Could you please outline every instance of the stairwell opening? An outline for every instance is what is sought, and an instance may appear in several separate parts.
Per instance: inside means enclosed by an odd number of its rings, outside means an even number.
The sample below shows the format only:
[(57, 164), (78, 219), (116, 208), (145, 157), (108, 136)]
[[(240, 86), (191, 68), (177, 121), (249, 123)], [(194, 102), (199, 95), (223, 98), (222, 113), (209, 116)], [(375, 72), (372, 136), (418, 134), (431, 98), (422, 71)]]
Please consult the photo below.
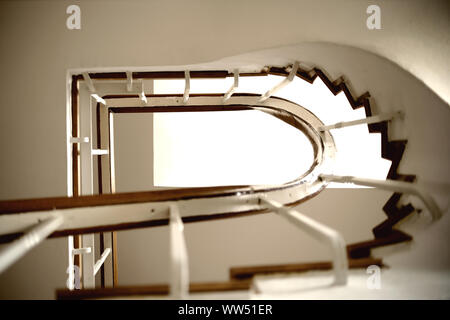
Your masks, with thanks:
[[(342, 175), (362, 176), (375, 179), (386, 179), (392, 162), (381, 156), (382, 144), (381, 133), (370, 133), (367, 125), (360, 125), (332, 131), (337, 151), (335, 159), (334, 174)], [(343, 91), (335, 96), (318, 76), (311, 84), (298, 77), (294, 77), (293, 82), (277, 92), (275, 96), (294, 102), (308, 109), (327, 125), (343, 121), (349, 121), (366, 118), (363, 108), (354, 110)], [(185, 175), (179, 168), (183, 167), (184, 157), (173, 158), (169, 161), (161, 161), (162, 157), (167, 159), (168, 150), (181, 150), (187, 145), (184, 139), (167, 139), (167, 136), (177, 136), (182, 137), (186, 128), (180, 125), (180, 121), (167, 114), (159, 114), (154, 117), (153, 143), (155, 147), (154, 152), (155, 156), (154, 171), (155, 177), (160, 172), (178, 172), (176, 177), (166, 177), (162, 175), (154, 183), (158, 186), (188, 186), (207, 185), (200, 182), (201, 176), (192, 176), (187, 170)], [(270, 74), (266, 76), (251, 76), (241, 77), (235, 93), (242, 93), (263, 94), (285, 78), (285, 76)], [(224, 79), (190, 79), (190, 92), (194, 94), (225, 93), (232, 84), (232, 76)], [(185, 87), (184, 79), (157, 79), (153, 80), (144, 80), (146, 88), (153, 88), (153, 94), (183, 94)], [(271, 127), (268, 136), (277, 137), (287, 145), (297, 145), (308, 154), (308, 145), (298, 143), (295, 136), (286, 136), (281, 128)], [(273, 176), (285, 177), (287, 172), (298, 172), (296, 165), (301, 167), (300, 163), (291, 162), (282, 166), (267, 167), (264, 173)], [(249, 118), (246, 124), (249, 132), (258, 131), (263, 124), (256, 120), (252, 122)], [(332, 183), (328, 187), (335, 188), (364, 188), (360, 186)], [(206, 118), (215, 116), (211, 114), (197, 122), (191, 118), (192, 128), (201, 127)], [(195, 149), (199, 158), (207, 156), (208, 150)], [(271, 153), (270, 142), (266, 149), (266, 157), (270, 158)], [(248, 161), (253, 161), (251, 154), (247, 154)], [(221, 136), (225, 137), (228, 133), (224, 131)], [(214, 180), (204, 178), (209, 181), (214, 185)], [(262, 179), (252, 179), (259, 183)], [(237, 146), (239, 141), (235, 140)]]

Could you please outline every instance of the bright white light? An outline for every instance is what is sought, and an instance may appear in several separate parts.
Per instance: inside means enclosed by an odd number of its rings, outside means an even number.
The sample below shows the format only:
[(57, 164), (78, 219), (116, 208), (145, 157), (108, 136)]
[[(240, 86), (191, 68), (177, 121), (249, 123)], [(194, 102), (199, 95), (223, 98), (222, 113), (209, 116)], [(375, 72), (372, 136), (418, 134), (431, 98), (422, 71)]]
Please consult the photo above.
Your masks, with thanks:
[(163, 80), (159, 80), (158, 79), (154, 80), (154, 94), (180, 94), (184, 93), (185, 85), (185, 80), (183, 79)]
[[(223, 79), (204, 79), (190, 78), (190, 94), (211, 93), (225, 93), (230, 88), (233, 83), (233, 77), (228, 77)], [(173, 80), (154, 80), (154, 94), (177, 94), (184, 93), (185, 87), (185, 79), (175, 79)]]
[(190, 93), (198, 94), (201, 93), (226, 93), (229, 89), (233, 83), (233, 77), (228, 77), (224, 79), (191, 79), (191, 84)]
[[(237, 112), (218, 112), (155, 114), (154, 134), (155, 186), (203, 186), (210, 185), (283, 183), (295, 178), (306, 164), (301, 161), (309, 161), (309, 143), (304, 143), (302, 134), (300, 140), (298, 130), (265, 113), (254, 111), (241, 111)], [(379, 133), (370, 134), (366, 124), (331, 131), (335, 141), (337, 150), (334, 174), (341, 175), (351, 175), (377, 179), (385, 179), (392, 161), (381, 158), (381, 139)], [(311, 84), (295, 76), (291, 83), (278, 91), (275, 95), (299, 104), (311, 111), (326, 125), (338, 122), (365, 118), (364, 108), (353, 110), (343, 92), (334, 96), (319, 77)], [(252, 93), (263, 94), (281, 81), (286, 77), (269, 75), (260, 77), (241, 77), (236, 93)], [(233, 77), (222, 79), (191, 79), (191, 93), (225, 93), (233, 83)], [(155, 94), (184, 93), (184, 79), (179, 80), (155, 80)], [(331, 183), (329, 187), (353, 188), (358, 186)], [(285, 157), (287, 148), (299, 152)], [(223, 168), (233, 168), (231, 173)], [(286, 128), (297, 131), (288, 133)], [(275, 125), (276, 121), (282, 122), (280, 126)], [(299, 148), (291, 148), (298, 144)], [(270, 122), (266, 117), (272, 118)]]
[[(391, 161), (381, 158), (381, 138), (379, 133), (369, 133), (367, 125), (359, 125), (355, 126), (331, 130), (337, 149), (334, 175), (350, 175), (378, 179), (385, 179), (391, 165)], [(312, 85), (296, 76), (291, 84), (283, 88), (277, 92), (277, 96), (290, 100), (299, 104), (313, 112), (326, 125), (333, 124), (337, 122), (361, 119), (365, 118), (365, 113), (364, 108), (353, 110), (344, 93), (342, 92), (334, 96), (320, 78), (317, 78)], [(349, 184), (330, 183), (329, 187), (344, 188), (362, 188), (362, 186), (356, 186)]]
[(282, 81), (286, 77), (281, 77), (270, 75), (266, 76), (252, 77), (243, 76), (245, 77), (240, 77), (239, 81), (239, 85), (235, 93), (252, 93), (263, 94), (276, 85)]
[(261, 111), (245, 111), (168, 113), (155, 113), (154, 118), (154, 180), (155, 186), (197, 187), (202, 186), (262, 184), (281, 184), (295, 179), (308, 170), (313, 162), (313, 151), (312, 146), (304, 134), (297, 129), (276, 118)]

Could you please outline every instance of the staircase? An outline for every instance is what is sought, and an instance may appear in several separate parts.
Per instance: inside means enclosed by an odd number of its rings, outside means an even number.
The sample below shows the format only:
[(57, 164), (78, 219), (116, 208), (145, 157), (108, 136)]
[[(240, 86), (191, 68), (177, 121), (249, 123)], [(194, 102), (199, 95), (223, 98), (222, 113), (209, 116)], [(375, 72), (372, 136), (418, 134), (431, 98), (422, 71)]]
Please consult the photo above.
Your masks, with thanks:
[[(48, 218), (53, 210), (71, 210), (74, 220), (82, 211), (102, 218), (86, 222), (81, 221), (64, 228), (58, 226), (48, 234), (41, 236), (42, 240), (48, 236), (53, 237), (114, 231), (142, 227), (148, 227), (172, 223), (171, 219), (167, 218), (167, 203), (175, 201), (199, 203), (205, 212), (198, 215), (181, 216), (184, 223), (219, 218), (227, 218), (251, 214), (269, 212), (270, 206), (264, 208), (262, 198), (251, 198), (256, 191), (249, 186), (190, 188), (123, 194), (114, 194), (113, 182), (108, 190), (103, 189), (110, 184), (99, 179), (100, 195), (88, 195), (80, 196), (79, 170), (84, 160), (79, 158), (85, 147), (82, 140), (83, 133), (78, 132), (79, 122), (79, 81), (84, 80), (93, 96), (96, 92), (91, 79), (121, 79), (130, 81), (130, 77), (137, 79), (156, 78), (186, 78), (186, 90), (181, 102), (178, 95), (166, 97), (172, 103), (176, 102), (181, 105), (173, 110), (201, 111), (210, 110), (196, 106), (182, 106), (190, 99), (196, 100), (196, 95), (189, 95), (189, 79), (197, 77), (219, 77), (237, 76), (226, 71), (193, 71), (189, 72), (149, 72), (85, 73), (72, 77), (72, 152), (72, 179), (73, 198), (56, 198), (8, 201), (0, 201), (0, 219), (6, 227), (10, 217), (27, 211), (29, 217), (21, 226), (32, 225), (44, 218)], [(395, 228), (397, 224), (416, 211), (411, 204), (401, 205), (402, 193), (395, 191), (383, 207), (387, 219), (373, 228), (374, 239), (346, 245), (346, 263), (349, 268), (365, 268), (371, 265), (383, 266), (382, 260), (371, 257), (371, 249), (411, 241), (413, 237)], [(336, 268), (336, 260), (329, 262), (305, 263), (285, 265), (242, 267), (230, 268), (230, 281), (219, 283), (187, 283), (189, 292), (212, 292), (234, 290), (248, 290), (251, 286), (253, 277), (262, 274), (285, 273), (296, 273), (315, 270), (327, 270)], [(364, 108), (366, 117), (373, 117), (369, 101), (370, 95), (367, 91), (355, 99), (342, 76), (333, 82), (319, 67), (304, 71), (297, 63), (286, 68), (268, 67), (257, 73), (245, 74), (254, 76), (275, 75), (284, 76), (288, 79), (294, 75), (310, 83), (319, 77), (333, 94), (344, 93), (353, 109)], [(381, 156), (392, 162), (386, 179), (409, 183), (415, 182), (415, 175), (402, 173), (397, 172), (407, 143), (407, 140), (389, 140), (388, 121), (368, 124), (369, 133), (381, 133)], [(136, 287), (119, 287), (115, 281), (115, 287), (98, 289), (91, 288), (80, 290), (57, 290), (58, 299), (73, 299), (136, 295), (165, 295), (170, 293), (171, 284)], [(102, 104), (106, 105), (105, 100), (116, 98), (144, 98), (163, 99), (163, 97), (147, 96), (140, 94), (96, 96), (98, 145), (93, 150), (91, 145), (90, 155), (98, 155), (98, 165), (100, 176), (106, 172), (105, 163), (111, 163), (111, 149), (105, 148), (106, 138), (100, 133), (100, 129), (105, 123), (100, 122)], [(102, 208), (111, 209), (125, 204), (133, 213), (142, 210), (154, 214), (150, 220), (121, 221), (117, 223), (103, 221)], [(314, 196), (325, 187), (325, 179), (319, 179), (315, 188), (301, 199), (285, 199), (285, 195), (278, 189), (262, 191), (278, 195), (281, 208), (293, 206)], [(9, 242), (20, 239), (28, 230), (11, 232), (20, 227), (0, 229), (0, 242)], [(224, 198), (242, 199), (243, 206), (238, 210), (231, 210), (229, 204), (221, 204)], [(246, 101), (255, 95), (231, 94), (227, 97), (234, 101)], [(285, 115), (279, 118), (294, 125), (299, 125), (293, 114)], [(229, 107), (236, 110), (258, 108), (263, 108), (264, 105), (243, 105)], [(270, 97), (280, 88), (275, 88), (263, 97), (271, 104), (280, 99)], [(152, 108), (145, 106), (134, 112), (153, 112)], [(175, 249), (183, 251), (180, 247), (182, 240), (173, 240)], [(212, 99), (221, 98), (221, 95), (197, 95)], [(219, 208), (214, 212), (210, 212), (213, 204)], [(96, 266), (98, 271), (105, 259)], [(121, 112), (118, 107), (111, 112)], [(35, 212), (45, 214), (31, 216)], [(299, 186), (290, 184), (290, 189)], [(82, 250), (76, 247), (69, 250)], [(323, 138), (329, 134), (324, 131)]]

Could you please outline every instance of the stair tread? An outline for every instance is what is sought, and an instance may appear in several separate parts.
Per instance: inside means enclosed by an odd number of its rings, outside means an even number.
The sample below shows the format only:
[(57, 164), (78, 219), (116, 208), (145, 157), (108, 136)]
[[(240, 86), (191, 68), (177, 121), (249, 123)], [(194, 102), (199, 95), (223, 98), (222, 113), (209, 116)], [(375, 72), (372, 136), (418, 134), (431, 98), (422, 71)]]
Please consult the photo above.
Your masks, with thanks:
[[(76, 290), (60, 289), (56, 290), (56, 296), (58, 300), (87, 299), (103, 298), (123, 296), (152, 295), (169, 295), (169, 284), (153, 284), (155, 285), (133, 286), (121, 286), (110, 288), (86, 289)], [(215, 282), (205, 282), (191, 283), (189, 290), (192, 293), (226, 291), (233, 291), (246, 290), (250, 289), (251, 283), (250, 281), (238, 281)]]
[(354, 259), (357, 258), (361, 258), (370, 256), (370, 250), (377, 247), (391, 245), (412, 240), (411, 236), (401, 231), (393, 229), (389, 234), (383, 237), (379, 237), (372, 240), (364, 241), (347, 245), (347, 250), (349, 257)]
[[(332, 262), (328, 261), (323, 262), (301, 263), (292, 264), (270, 265), (255, 266), (235, 267), (230, 268), (230, 279), (247, 279), (253, 277), (254, 275), (275, 273), (290, 272), (304, 272), (316, 270), (328, 270), (332, 269)], [(364, 268), (370, 265), (377, 265), (382, 266), (382, 260), (375, 258), (364, 258), (362, 259), (349, 259), (349, 268)]]

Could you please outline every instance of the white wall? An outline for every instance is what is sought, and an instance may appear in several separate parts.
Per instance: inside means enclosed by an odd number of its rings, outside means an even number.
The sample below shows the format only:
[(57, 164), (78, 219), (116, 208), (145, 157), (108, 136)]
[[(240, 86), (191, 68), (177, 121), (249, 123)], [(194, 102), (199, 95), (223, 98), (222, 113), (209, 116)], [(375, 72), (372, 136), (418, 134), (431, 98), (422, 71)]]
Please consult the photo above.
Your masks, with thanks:
[(153, 133), (153, 114), (149, 113), (139, 114), (114, 114), (114, 144), (116, 192), (130, 192), (150, 190), (154, 187), (153, 160), (153, 139), (151, 138)]

